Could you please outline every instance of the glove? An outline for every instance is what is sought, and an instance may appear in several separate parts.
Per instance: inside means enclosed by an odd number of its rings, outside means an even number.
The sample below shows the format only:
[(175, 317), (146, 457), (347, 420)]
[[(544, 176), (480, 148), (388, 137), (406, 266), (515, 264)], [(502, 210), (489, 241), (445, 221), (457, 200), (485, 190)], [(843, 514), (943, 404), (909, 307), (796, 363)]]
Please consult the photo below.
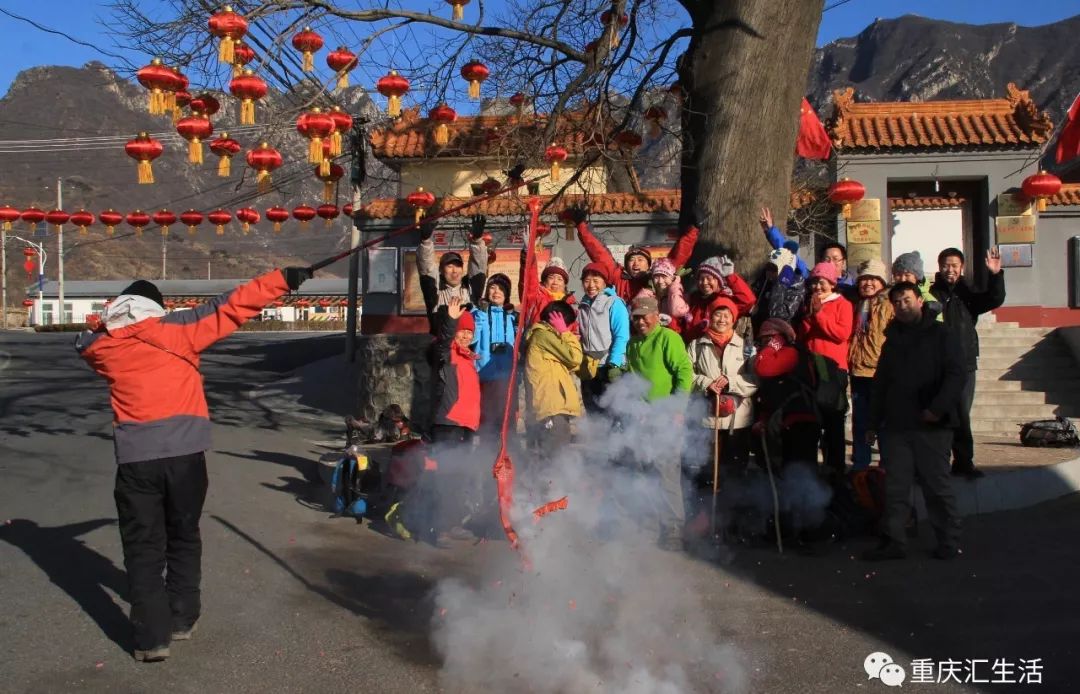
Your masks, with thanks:
[(588, 218), (589, 212), (588, 208), (582, 205), (570, 207), (567, 211), (567, 216), (577, 225), (585, 222)]
[(722, 277), (727, 277), (735, 272), (735, 264), (728, 256), (724, 255), (720, 257), (720, 272)]
[(307, 267), (287, 267), (282, 270), (286, 283), (291, 291), (296, 291), (305, 280), (313, 278), (313, 273), (311, 269)]
[(471, 240), (476, 241), (480, 239), (484, 234), (486, 223), (486, 216), (477, 214), (471, 218), (470, 235)]
[(606, 373), (606, 376), (608, 383), (613, 383), (619, 379), (625, 372), (624, 368), (620, 366), (608, 365)]
[(562, 314), (556, 311), (553, 311), (548, 320), (549, 324), (560, 334), (566, 333), (569, 329)]
[(420, 226), (420, 237), (421, 241), (425, 241), (429, 240), (433, 236), (435, 229), (436, 225), (433, 223), (427, 223)]

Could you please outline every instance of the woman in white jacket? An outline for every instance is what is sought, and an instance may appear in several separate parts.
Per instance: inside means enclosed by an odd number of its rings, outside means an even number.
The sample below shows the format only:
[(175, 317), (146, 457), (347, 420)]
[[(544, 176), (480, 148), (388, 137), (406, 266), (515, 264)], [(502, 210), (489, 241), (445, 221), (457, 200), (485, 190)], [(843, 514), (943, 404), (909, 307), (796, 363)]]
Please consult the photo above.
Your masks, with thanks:
[[(709, 415), (701, 423), (711, 431), (718, 425), (722, 452), (720, 466), (722, 476), (739, 475), (745, 470), (749, 456), (753, 418), (752, 397), (757, 390), (757, 384), (750, 360), (746, 358), (743, 339), (733, 331), (739, 313), (733, 301), (724, 295), (713, 300), (709, 308), (709, 325), (704, 334), (691, 342), (687, 349), (694, 371), (694, 390), (708, 396)], [(697, 478), (700, 487), (712, 486), (712, 465), (703, 466)], [(714, 416), (719, 409), (719, 420)]]

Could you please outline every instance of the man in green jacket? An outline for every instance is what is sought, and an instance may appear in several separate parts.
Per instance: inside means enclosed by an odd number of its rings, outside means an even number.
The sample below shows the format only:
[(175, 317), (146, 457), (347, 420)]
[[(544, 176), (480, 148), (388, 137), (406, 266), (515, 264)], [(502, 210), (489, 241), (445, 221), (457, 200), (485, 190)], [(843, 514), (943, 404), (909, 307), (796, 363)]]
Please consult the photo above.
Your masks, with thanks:
[[(659, 324), (659, 308), (656, 298), (649, 296), (639, 296), (631, 303), (631, 324), (634, 332), (627, 349), (627, 365), (630, 371), (644, 378), (650, 385), (646, 400), (654, 402), (673, 396), (686, 396), (691, 392), (693, 385), (693, 368), (682, 339), (677, 333)], [(683, 550), (683, 528), (685, 521), (685, 512), (682, 486), (680, 456), (678, 451), (672, 451), (672, 455), (664, 460), (641, 461), (654, 467), (660, 475), (661, 496), (658, 505), (660, 525), (660, 544), (662, 548), (675, 551)]]

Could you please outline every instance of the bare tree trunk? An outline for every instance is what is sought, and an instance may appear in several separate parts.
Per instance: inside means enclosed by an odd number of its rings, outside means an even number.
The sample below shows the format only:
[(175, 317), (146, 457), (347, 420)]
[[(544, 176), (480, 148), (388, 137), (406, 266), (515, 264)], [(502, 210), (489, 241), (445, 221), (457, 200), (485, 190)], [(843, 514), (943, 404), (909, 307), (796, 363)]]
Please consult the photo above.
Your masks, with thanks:
[(695, 209), (702, 220), (702, 243), (698, 256), (726, 252), (736, 260), (739, 272), (749, 273), (764, 261), (767, 247), (756, 219), (763, 204), (772, 208), (778, 225), (783, 226), (788, 211), (799, 113), (823, 6), (823, 0), (729, 0), (699, 3), (690, 45), (679, 65), (680, 84), (684, 87), (681, 222), (688, 222)]

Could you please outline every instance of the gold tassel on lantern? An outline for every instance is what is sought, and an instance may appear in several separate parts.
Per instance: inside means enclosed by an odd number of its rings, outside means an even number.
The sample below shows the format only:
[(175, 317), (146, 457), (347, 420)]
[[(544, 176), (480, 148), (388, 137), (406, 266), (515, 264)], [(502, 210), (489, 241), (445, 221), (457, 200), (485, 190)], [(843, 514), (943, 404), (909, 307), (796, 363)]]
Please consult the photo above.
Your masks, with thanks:
[(387, 112), (389, 117), (396, 118), (401, 115), (401, 96), (394, 94), (388, 97), (388, 105)]
[(471, 80), (469, 84), (468, 94), (470, 99), (477, 100), (480, 98), (481, 86), (481, 82), (477, 80)]
[(463, 5), (459, 3), (454, 3), (452, 6), (452, 19), (455, 21), (462, 21), (464, 14), (463, 9)]
[(219, 45), (219, 62), (230, 64), (234, 63), (235, 58), (234, 49), (234, 42), (232, 38), (228, 36), (223, 36)]
[(154, 184), (154, 179), (151, 160), (140, 160), (137, 167), (138, 173), (138, 184)]
[(218, 165), (218, 177), (229, 177), (231, 174), (231, 156), (226, 155), (220, 157)]
[(153, 88), (148, 95), (148, 112), (152, 115), (159, 115), (164, 112), (163, 101), (163, 92), (159, 89)]
[(259, 194), (264, 194), (270, 192), (272, 189), (272, 181), (270, 171), (259, 171), (257, 174), (257, 187)]
[(349, 86), (349, 78), (348, 71), (341, 71), (338, 75), (336, 86), (338, 91), (345, 89)]
[(329, 203), (334, 202), (334, 198), (335, 182), (329, 181), (324, 181), (324, 193), (323, 198), (324, 202)]
[(183, 114), (180, 106), (175, 104), (172, 113), (172, 122), (175, 126), (181, 118)]
[(321, 137), (312, 137), (309, 142), (309, 163), (322, 165), (324, 161), (323, 150), (323, 143)]
[(143, 231), (142, 227), (135, 227), (135, 234), (137, 238), (141, 238), (142, 236)]
[(421, 219), (425, 216), (425, 212), (424, 208), (419, 207), (415, 209), (414, 216), (414, 223), (419, 223)]
[(234, 79), (242, 74), (244, 67), (241, 63), (232, 63), (232, 78)]
[(449, 138), (449, 129), (447, 124), (443, 123), (439, 123), (435, 129), (435, 141), (437, 145), (444, 146), (448, 144)]
[(241, 106), (240, 121), (242, 125), (255, 125), (255, 104), (253, 100), (247, 99), (242, 99)]
[(319, 176), (324, 177), (329, 176), (331, 172), (331, 162), (329, 158), (323, 158), (319, 163)]
[(281, 229), (281, 222), (274, 221), (273, 226), (273, 232), (276, 233), (280, 233)]
[(215, 226), (216, 234), (216, 235), (221, 236), (223, 236), (225, 232), (224, 229), (224, 225), (219, 224)]
[(163, 237), (167, 237), (169, 233), (169, 229), (168, 226), (164, 225), (161, 228), (161, 234)]
[(113, 236), (115, 232), (115, 226), (110, 225), (106, 225), (106, 232), (107, 236)]
[(203, 154), (203, 148), (202, 143), (199, 138), (194, 138), (189, 141), (188, 156), (189, 163), (202, 165), (204, 161)]
[(552, 182), (559, 182), (561, 178), (560, 174), (561, 170), (559, 161), (552, 161), (550, 169), (550, 178)]
[(305, 72), (312, 72), (314, 69), (314, 56), (312, 52), (308, 51), (303, 51), (302, 70)]
[(247, 235), (249, 232), (250, 228), (250, 224), (246, 221), (243, 221), (241, 226), (243, 235)]
[(340, 156), (342, 153), (342, 136), (339, 130), (335, 129), (330, 138), (329, 152), (331, 156)]

